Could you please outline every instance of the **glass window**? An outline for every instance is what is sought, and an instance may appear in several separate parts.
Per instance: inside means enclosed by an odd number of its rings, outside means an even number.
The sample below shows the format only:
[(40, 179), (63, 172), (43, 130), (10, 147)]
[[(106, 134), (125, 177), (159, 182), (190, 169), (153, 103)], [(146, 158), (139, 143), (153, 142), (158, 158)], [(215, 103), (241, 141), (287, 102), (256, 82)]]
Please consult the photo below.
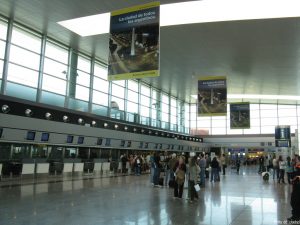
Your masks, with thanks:
[(169, 114), (167, 113), (162, 113), (162, 119), (161, 120), (165, 122), (169, 122)]
[(250, 124), (251, 128), (253, 126), (260, 126), (260, 119), (258, 118), (254, 118), (250, 117)]
[(45, 90), (56, 93), (63, 95), (67, 94), (66, 93), (66, 80), (61, 79), (44, 74), (43, 78), (42, 89)]
[(161, 107), (161, 111), (164, 113), (167, 113), (168, 115), (169, 111), (169, 105), (163, 103)]
[(89, 59), (87, 59), (81, 56), (78, 56), (77, 69), (78, 69), (87, 73), (90, 74), (91, 64), (91, 60)]
[(177, 117), (175, 116), (171, 116), (171, 124), (177, 124)]
[(139, 90), (138, 86), (138, 82), (132, 80), (128, 80), (128, 89), (129, 89), (133, 91), (138, 92)]
[(141, 95), (141, 105), (143, 105), (149, 107), (150, 105), (150, 98), (143, 95)]
[(124, 88), (118, 85), (115, 85), (113, 82), (112, 87), (112, 95), (120, 98), (124, 98)]
[(277, 117), (277, 105), (269, 104), (261, 104), (260, 107), (260, 115), (262, 118), (271, 117)]
[(119, 80), (117, 81), (112, 81), (113, 84), (116, 84), (120, 86), (125, 87), (125, 80)]
[(282, 118), (284, 117), (279, 117), (279, 121), (278, 125), (292, 125), (290, 126), (294, 125), (297, 125), (297, 117), (286, 117)]
[(152, 90), (152, 99), (153, 99), (157, 100), (157, 96), (158, 92), (156, 90)]
[(93, 91), (93, 103), (96, 103), (104, 106), (108, 106), (108, 95), (105, 93), (100, 92), (96, 91)]
[(11, 41), (12, 43), (35, 52), (38, 53), (42, 52), (41, 51), (41, 38), (40, 38), (33, 34), (29, 32), (27, 32), (19, 28), (13, 26), (12, 37)]
[(217, 127), (213, 127), (211, 132), (213, 136), (214, 135), (225, 135), (226, 133), (226, 128), (221, 128), (219, 127), (215, 128)]
[(246, 129), (242, 130), (244, 131), (244, 134), (260, 134), (260, 127), (258, 126), (252, 126), (252, 125), (251, 123), (251, 128), (250, 129)]
[(127, 112), (136, 113), (138, 113), (138, 104), (128, 101), (127, 104)]
[(169, 106), (169, 96), (165, 94), (162, 94), (162, 103), (168, 104)]
[(197, 123), (198, 127), (204, 128), (203, 127), (207, 128), (211, 127), (211, 117), (197, 117)]
[(50, 74), (50, 75), (64, 79), (66, 79), (67, 76), (68, 66), (66, 65), (55, 61), (47, 58), (45, 58), (44, 61), (44, 73)]
[(261, 129), (261, 134), (274, 134), (275, 130), (275, 126), (262, 126)]
[(213, 129), (215, 127), (226, 127), (226, 121), (227, 121), (225, 116), (221, 116), (219, 117), (212, 117), (212, 125)]
[(7, 34), (7, 23), (2, 23), (4, 22), (0, 21), (0, 39), (5, 40), (6, 40)]
[(141, 87), (141, 93), (142, 95), (150, 97), (150, 88), (149, 87), (142, 84)]
[(59, 62), (66, 64), (68, 64), (68, 50), (64, 48), (60, 47), (59, 46), (48, 41), (47, 40), (45, 51), (45, 55), (46, 57), (54, 59)]
[(270, 126), (274, 125), (274, 126), (278, 124), (277, 117), (275, 118), (263, 118), (261, 121), (261, 125), (262, 127), (266, 126)]
[(141, 106), (141, 110), (140, 115), (144, 117), (150, 117), (150, 108), (143, 106)]
[(93, 89), (106, 93), (108, 93), (109, 86), (109, 82), (106, 80), (101, 79), (97, 77), (94, 77), (93, 83), (94, 81), (93, 88)]
[(104, 67), (96, 63), (94, 65), (94, 75), (97, 77), (101, 78), (105, 80), (107, 80), (107, 75), (108, 73), (107, 68)]
[[(2, 77), (2, 75), (3, 71), (2, 73), (4, 64), (3, 60), (0, 60), (0, 80)], [(0, 84), (1, 86), (1, 82)]]
[(177, 108), (175, 107), (171, 107), (170, 112), (171, 115), (176, 116), (177, 116)]
[(0, 39), (0, 59), (4, 59), (5, 53), (5, 49), (6, 45), (5, 41), (1, 41)]
[(77, 72), (77, 78), (76, 83), (82, 85), (86, 87), (90, 87), (90, 74), (84, 72), (78, 71)]
[(138, 103), (138, 93), (130, 90), (128, 90), (128, 98), (127, 96), (128, 100), (129, 100), (133, 102)]
[(111, 101), (111, 108), (113, 109), (124, 110), (124, 99), (122, 99), (112, 96)]
[(279, 118), (284, 117), (295, 117), (297, 113), (296, 110), (296, 105), (278, 105), (278, 116)]
[(22, 84), (27, 85), (33, 87), (37, 87), (38, 83), (38, 72), (16, 65), (9, 63), (8, 70), (8, 80), (13, 82)]
[(40, 55), (33, 53), (23, 49), (16, 46), (12, 45), (10, 49), (10, 56), (9, 61), (16, 63), (23, 66), (37, 70), (39, 70), (40, 59)]
[(173, 98), (171, 98), (171, 107), (175, 107), (176, 109), (177, 105), (177, 100)]
[(78, 99), (86, 101), (89, 101), (89, 88), (84, 87), (80, 85), (76, 85), (76, 91), (75, 98)]

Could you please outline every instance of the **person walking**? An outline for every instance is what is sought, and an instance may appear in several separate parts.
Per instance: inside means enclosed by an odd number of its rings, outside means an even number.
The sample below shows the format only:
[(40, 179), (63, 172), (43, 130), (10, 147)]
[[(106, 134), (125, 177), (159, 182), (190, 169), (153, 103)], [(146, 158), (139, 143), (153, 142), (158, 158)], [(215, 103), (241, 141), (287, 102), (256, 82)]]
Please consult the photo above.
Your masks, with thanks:
[(281, 155), (280, 155), (278, 160), (279, 164), (278, 162), (279, 166), (279, 177), (278, 182), (279, 184), (282, 180), (282, 184), (283, 182), (285, 185), (284, 176), (286, 167), (286, 163), (283, 159)]
[(184, 183), (185, 179), (186, 169), (185, 160), (183, 156), (180, 156), (178, 161), (173, 169), (175, 175), (174, 192), (174, 198), (182, 198), (183, 192)]
[(226, 155), (224, 154), (222, 155), (220, 160), (221, 160), (222, 169), (223, 175), (226, 175), (227, 162)]
[(177, 154), (173, 153), (171, 158), (169, 162), (170, 174), (170, 179), (169, 184), (168, 182), (169, 187), (174, 187), (175, 179), (173, 168), (174, 168), (178, 160), (177, 161), (176, 155)]
[(211, 163), (211, 177), (210, 181), (211, 183), (214, 179), (214, 182), (216, 182), (218, 178), (219, 163), (218, 162), (216, 157), (214, 157)]
[(199, 166), (200, 168), (200, 185), (203, 187), (205, 187), (205, 183), (206, 177), (205, 179), (206, 164), (206, 160), (203, 153), (201, 153), (200, 156)]
[(159, 183), (160, 171), (160, 166), (161, 168), (160, 161), (160, 157), (158, 153), (155, 153), (153, 159), (154, 173), (153, 177), (154, 187), (159, 187)]

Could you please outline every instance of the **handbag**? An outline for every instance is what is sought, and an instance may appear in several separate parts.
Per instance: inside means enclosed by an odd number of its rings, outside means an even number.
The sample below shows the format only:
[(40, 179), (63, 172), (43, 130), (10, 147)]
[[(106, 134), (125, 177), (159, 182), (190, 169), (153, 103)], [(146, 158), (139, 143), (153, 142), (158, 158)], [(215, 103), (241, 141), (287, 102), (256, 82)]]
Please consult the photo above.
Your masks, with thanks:
[(183, 170), (179, 169), (178, 170), (176, 173), (176, 182), (180, 185), (184, 183), (185, 177), (185, 172)]
[(194, 187), (196, 192), (200, 191), (200, 187), (199, 184), (198, 184), (194, 185)]

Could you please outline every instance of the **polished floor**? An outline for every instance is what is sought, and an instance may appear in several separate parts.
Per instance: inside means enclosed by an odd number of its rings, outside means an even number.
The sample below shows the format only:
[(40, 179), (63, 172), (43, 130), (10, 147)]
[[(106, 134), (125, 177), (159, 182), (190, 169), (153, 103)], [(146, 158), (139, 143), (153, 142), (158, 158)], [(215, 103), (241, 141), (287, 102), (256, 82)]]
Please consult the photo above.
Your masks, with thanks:
[[(173, 190), (168, 188), (153, 188), (149, 181), (149, 175), (137, 176), (126, 176), (107, 178), (95, 178), (34, 184), (20, 185), (8, 185), (0, 187), (0, 225), (14, 224), (35, 225), (92, 225), (96, 224), (115, 225), (130, 225), (151, 224), (156, 225), (211, 224), (215, 225), (230, 224), (234, 225), (267, 224), (285, 224), (286, 218), (290, 216), (290, 194), (292, 187), (287, 184), (278, 184), (271, 179), (268, 183), (264, 182), (253, 167), (243, 168), (239, 175), (229, 169), (227, 175), (221, 177), (220, 183), (213, 183), (207, 182), (206, 188), (201, 189), (199, 193), (199, 201), (192, 203), (186, 200), (173, 199)], [(187, 191), (185, 188), (184, 194), (186, 198)]]

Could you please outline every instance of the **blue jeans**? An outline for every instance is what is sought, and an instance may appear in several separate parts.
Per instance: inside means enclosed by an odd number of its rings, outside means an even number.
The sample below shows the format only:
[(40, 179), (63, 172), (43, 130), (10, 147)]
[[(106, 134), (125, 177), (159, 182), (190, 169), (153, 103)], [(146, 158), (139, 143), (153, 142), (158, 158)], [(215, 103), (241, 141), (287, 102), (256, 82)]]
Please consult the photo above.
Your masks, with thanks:
[(135, 175), (141, 175), (141, 166), (139, 165), (138, 164), (135, 168)]
[(273, 167), (273, 181), (275, 179), (275, 175), (276, 175), (276, 179), (279, 179), (279, 168), (277, 167)]
[(219, 175), (218, 176), (219, 170), (218, 168), (211, 168), (211, 182), (212, 180), (216, 181), (216, 179), (217, 179)]
[(154, 183), (154, 167), (151, 167), (150, 170), (150, 183)]
[(154, 174), (153, 178), (154, 182), (154, 185), (159, 185), (159, 180), (160, 172), (160, 168), (154, 168)]
[(199, 183), (203, 186), (205, 186), (205, 178), (206, 180), (205, 176), (205, 172), (206, 168), (205, 167), (201, 167), (200, 172), (200, 182), (202, 183)]
[(164, 184), (166, 186), (168, 186), (170, 179), (171, 174), (170, 173), (170, 169), (166, 169), (165, 171)]

